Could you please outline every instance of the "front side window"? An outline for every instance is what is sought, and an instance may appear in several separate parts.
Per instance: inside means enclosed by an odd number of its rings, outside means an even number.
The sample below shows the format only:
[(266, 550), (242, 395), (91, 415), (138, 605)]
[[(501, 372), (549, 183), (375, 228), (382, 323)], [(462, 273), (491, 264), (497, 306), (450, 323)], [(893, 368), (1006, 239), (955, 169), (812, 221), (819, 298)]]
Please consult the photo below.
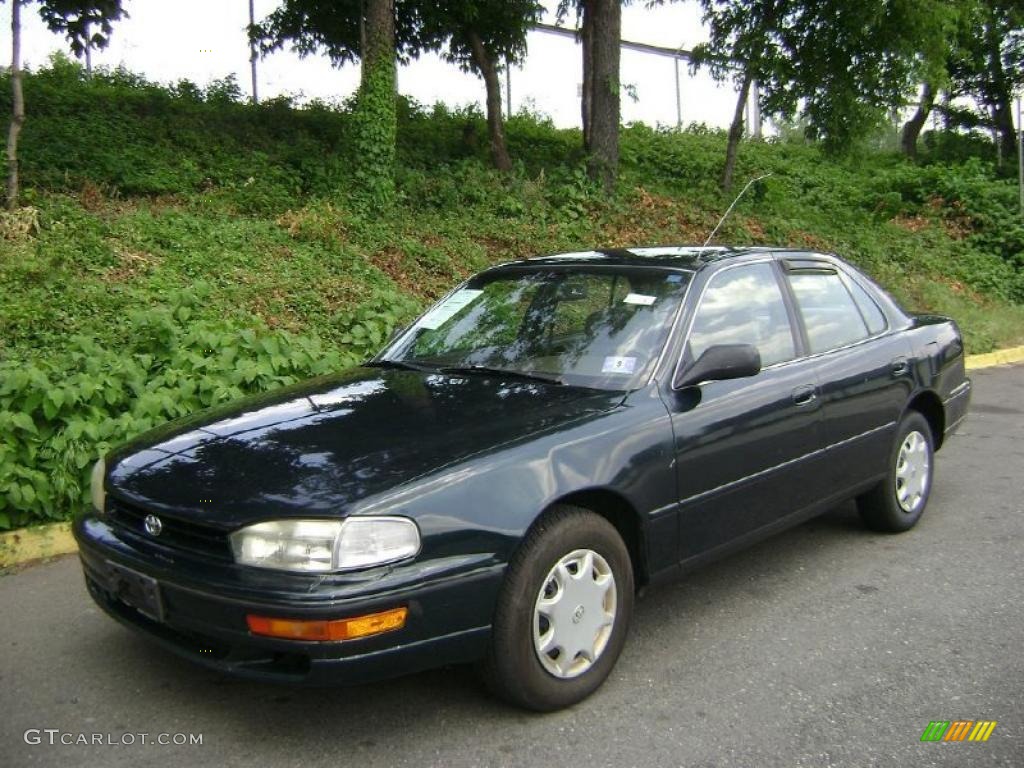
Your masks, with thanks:
[(782, 293), (770, 263), (761, 263), (732, 268), (715, 275), (704, 294), (696, 313), (690, 334), (687, 354), (690, 360), (696, 360), (710, 346), (721, 344), (750, 344), (758, 348), (763, 367), (794, 358), (796, 354), (794, 339)]
[(380, 355), (380, 360), (442, 371), (447, 369), (515, 372), (556, 379), (561, 383), (615, 390), (635, 388), (643, 383), (657, 362), (690, 279), (690, 273), (658, 269), (623, 267), (566, 267), (515, 267), (477, 276), (433, 307), (406, 333)]
[(823, 352), (853, 343), (868, 337), (868, 329), (861, 314), (838, 274), (834, 271), (822, 272), (791, 273), (789, 278), (797, 305), (804, 321), (811, 353)]

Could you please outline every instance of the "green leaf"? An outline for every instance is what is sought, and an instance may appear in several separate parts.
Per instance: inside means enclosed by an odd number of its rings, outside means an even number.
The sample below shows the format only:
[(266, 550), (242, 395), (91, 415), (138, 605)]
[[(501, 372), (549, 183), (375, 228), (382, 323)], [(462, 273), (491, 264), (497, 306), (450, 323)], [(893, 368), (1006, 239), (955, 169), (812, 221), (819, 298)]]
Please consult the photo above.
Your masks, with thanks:
[(59, 410), (59, 406), (55, 405), (51, 399), (47, 396), (42, 403), (44, 416), (49, 420), (51, 420), (55, 417)]
[(26, 413), (19, 412), (12, 415), (12, 420), (14, 425), (25, 431), (35, 434), (39, 433), (32, 418)]
[(63, 390), (57, 389), (50, 389), (46, 395), (46, 399), (54, 405), (58, 411), (65, 402), (65, 394)]

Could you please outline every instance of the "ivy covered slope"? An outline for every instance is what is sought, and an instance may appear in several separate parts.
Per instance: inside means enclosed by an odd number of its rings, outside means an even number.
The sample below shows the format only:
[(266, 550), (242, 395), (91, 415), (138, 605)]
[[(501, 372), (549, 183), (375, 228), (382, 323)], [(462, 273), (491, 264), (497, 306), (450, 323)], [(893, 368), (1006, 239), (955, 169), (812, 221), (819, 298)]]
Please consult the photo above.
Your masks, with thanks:
[[(526, 113), (508, 121), (509, 150), (517, 164), (511, 175), (489, 171), (486, 125), (479, 114), (400, 105), (395, 200), (388, 211), (370, 209), (374, 202), (350, 194), (353, 148), (350, 111), (316, 104), (297, 110), (284, 101), (247, 106), (230, 80), (201, 91), (186, 82), (164, 89), (127, 73), (100, 74), (87, 82), (76, 66), (60, 61), (25, 78), (27, 114), (21, 152), (26, 203), (37, 209), (37, 228), (27, 235), (9, 215), (0, 225), (0, 529), (67, 517), (86, 504), (88, 467), (101, 451), (158, 423), (224, 401), (355, 363), (377, 350), (391, 330), (461, 278), (491, 263), (537, 253), (615, 245), (702, 242), (729, 201), (716, 190), (725, 148), (724, 134), (695, 129), (678, 135), (636, 126), (624, 129), (622, 178), (616, 198), (607, 201), (585, 180), (578, 131), (561, 131)], [(1024, 228), (1016, 213), (1016, 188), (979, 160), (906, 162), (893, 155), (871, 153), (830, 161), (814, 146), (783, 142), (743, 144), (736, 179), (772, 172), (761, 189), (741, 202), (720, 233), (720, 242), (801, 245), (842, 253), (880, 280), (909, 308), (947, 313), (961, 322), (971, 353), (1024, 341)], [(0, 111), (8, 111), (9, 84), (0, 77)]]

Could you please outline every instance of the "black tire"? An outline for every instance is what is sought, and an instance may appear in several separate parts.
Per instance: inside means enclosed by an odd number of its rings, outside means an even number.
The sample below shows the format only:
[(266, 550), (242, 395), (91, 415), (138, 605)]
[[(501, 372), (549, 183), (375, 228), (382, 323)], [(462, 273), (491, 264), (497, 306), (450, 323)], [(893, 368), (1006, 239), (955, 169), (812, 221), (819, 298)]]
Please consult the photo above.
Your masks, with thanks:
[[(894, 533), (907, 531), (917, 523), (926, 508), (931, 489), (934, 472), (934, 440), (929, 423), (918, 411), (908, 411), (898, 425), (889, 457), (889, 467), (886, 477), (874, 488), (857, 498), (858, 510), (867, 527), (876, 531)], [(925, 472), (919, 500), (911, 509), (906, 509), (899, 499), (898, 475), (901, 452), (908, 437), (915, 432), (924, 439), (924, 450), (927, 461), (927, 468)]]
[[(593, 693), (608, 677), (625, 643), (634, 603), (634, 578), (629, 552), (617, 531), (606, 519), (586, 509), (559, 504), (550, 509), (533, 525), (509, 565), (497, 602), (489, 651), (481, 666), (483, 680), (495, 695), (513, 704), (537, 711), (552, 711), (573, 705)], [(534, 612), (542, 588), (557, 564), (577, 550), (589, 550), (599, 555), (610, 569), (615, 589), (615, 616), (603, 648), (585, 670), (573, 677), (559, 677), (546, 669), (534, 644)], [(582, 618), (582, 614), (571, 619), (574, 624)]]

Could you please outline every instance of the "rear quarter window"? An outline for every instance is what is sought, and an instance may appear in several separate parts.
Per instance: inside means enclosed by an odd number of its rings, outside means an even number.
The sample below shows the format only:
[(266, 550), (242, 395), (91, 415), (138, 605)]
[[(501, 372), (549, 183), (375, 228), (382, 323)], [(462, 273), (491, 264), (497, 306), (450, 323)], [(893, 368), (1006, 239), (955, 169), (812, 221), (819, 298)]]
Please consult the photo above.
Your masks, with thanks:
[(837, 272), (797, 272), (789, 275), (789, 279), (797, 305), (805, 324), (811, 353), (818, 353), (848, 345), (867, 338), (870, 334), (861, 313)]
[(845, 282), (851, 294), (866, 322), (871, 335), (875, 335), (884, 331), (888, 325), (884, 314), (865, 289), (854, 280), (847, 277)]

